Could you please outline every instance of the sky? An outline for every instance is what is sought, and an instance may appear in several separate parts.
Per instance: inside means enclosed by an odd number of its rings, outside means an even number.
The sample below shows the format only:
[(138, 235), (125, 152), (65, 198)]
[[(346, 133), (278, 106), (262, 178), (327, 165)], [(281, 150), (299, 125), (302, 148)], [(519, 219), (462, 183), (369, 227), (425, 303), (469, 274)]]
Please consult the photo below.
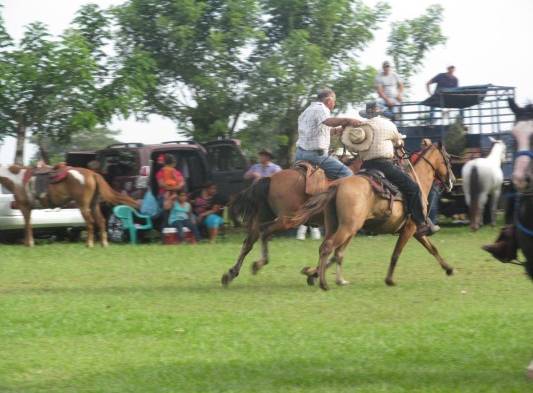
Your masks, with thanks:
[[(374, 40), (360, 58), (363, 63), (379, 68), (382, 62), (387, 59), (385, 55), (390, 22), (416, 17), (422, 13), (429, 5), (438, 3), (444, 7), (443, 33), (448, 37), (446, 44), (436, 48), (428, 54), (423, 66), (411, 81), (410, 97), (415, 100), (426, 98), (425, 83), (438, 73), (445, 72), (448, 65), (455, 65), (460, 85), (469, 85), (491, 83), (496, 85), (515, 86), (517, 102), (524, 104), (533, 100), (533, 51), (529, 50), (532, 46), (533, 28), (533, 0), (488, 1), (484, 0), (422, 0), (412, 1), (400, 0), (389, 0), (391, 15), (376, 34)], [(3, 5), (2, 13), (8, 33), (15, 39), (20, 39), (27, 24), (37, 20), (47, 24), (52, 34), (59, 35), (67, 28), (79, 6), (91, 2), (84, 0), (0, 0)], [(110, 128), (122, 131), (118, 139), (124, 142), (156, 143), (162, 141), (176, 139), (178, 130), (173, 122), (157, 116), (151, 116), (148, 122), (140, 122), (130, 119), (114, 119)], [(12, 163), (14, 155), (14, 140), (8, 137), (0, 147), (0, 163)], [(103, 8), (121, 4), (125, 0), (92, 0)], [(30, 147), (27, 151), (25, 159), (29, 159), (34, 150)], [(375, 4), (378, 0), (364, 0), (366, 4)], [(354, 116), (358, 107), (345, 114)]]

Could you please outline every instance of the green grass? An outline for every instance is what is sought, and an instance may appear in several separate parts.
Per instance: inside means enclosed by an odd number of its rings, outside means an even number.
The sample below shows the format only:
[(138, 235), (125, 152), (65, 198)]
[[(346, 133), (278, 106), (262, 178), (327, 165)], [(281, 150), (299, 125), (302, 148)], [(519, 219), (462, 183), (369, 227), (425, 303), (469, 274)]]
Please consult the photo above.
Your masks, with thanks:
[(533, 286), (518, 267), (499, 264), (478, 248), (495, 238), (496, 230), (484, 229), (474, 235), (462, 228), (444, 230), (433, 239), (443, 256), (456, 268), (456, 275), (448, 278), (431, 256), (415, 242), (409, 244), (400, 259), (396, 274), (397, 287), (387, 288), (383, 282), (395, 237), (358, 237), (350, 244), (345, 261), (345, 278), (352, 282), (348, 287), (335, 287), (333, 276), (327, 275), (333, 290), (326, 292), (307, 286), (299, 271), (302, 266), (315, 263), (319, 242), (277, 238), (271, 245), (271, 263), (254, 277), (248, 269), (258, 250), (254, 250), (240, 275), (226, 290), (219, 285), (220, 275), (232, 265), (240, 247), (241, 236), (233, 235), (216, 245), (180, 246), (145, 245), (136, 247), (112, 245), (109, 249), (87, 249), (81, 244), (48, 244), (29, 249), (19, 246), (0, 245), (0, 393), (19, 392), (307, 392), (533, 392), (533, 382), (525, 379), (525, 368), (533, 356)]

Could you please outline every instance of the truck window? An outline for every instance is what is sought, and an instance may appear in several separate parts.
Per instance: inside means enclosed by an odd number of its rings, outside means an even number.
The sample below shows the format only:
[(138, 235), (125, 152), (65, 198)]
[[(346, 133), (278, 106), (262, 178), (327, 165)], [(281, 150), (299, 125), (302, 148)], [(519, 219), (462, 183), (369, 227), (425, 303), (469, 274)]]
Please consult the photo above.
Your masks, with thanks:
[(244, 158), (240, 153), (234, 146), (229, 145), (227, 146), (215, 146), (208, 148), (208, 161), (211, 168), (216, 171), (227, 171), (242, 170), (246, 168), (246, 162)]

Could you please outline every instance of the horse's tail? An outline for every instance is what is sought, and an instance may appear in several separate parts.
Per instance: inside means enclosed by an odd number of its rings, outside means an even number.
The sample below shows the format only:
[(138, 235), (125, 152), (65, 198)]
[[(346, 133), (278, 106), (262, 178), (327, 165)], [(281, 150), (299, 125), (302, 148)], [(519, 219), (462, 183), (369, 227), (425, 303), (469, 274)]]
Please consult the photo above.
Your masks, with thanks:
[(330, 187), (327, 191), (313, 196), (306, 201), (290, 220), (290, 221), (293, 226), (297, 226), (302, 224), (308, 221), (312, 217), (317, 214), (323, 211), (330, 202), (335, 199), (337, 192), (337, 186), (335, 185)]
[(99, 193), (103, 200), (113, 205), (117, 205), (122, 204), (138, 209), (140, 206), (139, 202), (130, 197), (126, 195), (121, 194), (112, 189), (102, 176), (98, 173), (94, 173), (94, 175)]
[(477, 229), (477, 220), (478, 214), (480, 214), (479, 210), (480, 208), (479, 203), (481, 191), (481, 186), (477, 166), (473, 165), (469, 181), (470, 202), (469, 211), (470, 225), (472, 229)]
[(268, 219), (272, 219), (272, 213), (268, 204), (268, 197), (271, 181), (271, 177), (263, 177), (253, 184), (236, 195), (232, 202), (229, 204), (231, 209), (241, 215), (243, 221), (247, 226), (252, 222), (253, 218), (262, 213), (268, 213), (269, 215)]

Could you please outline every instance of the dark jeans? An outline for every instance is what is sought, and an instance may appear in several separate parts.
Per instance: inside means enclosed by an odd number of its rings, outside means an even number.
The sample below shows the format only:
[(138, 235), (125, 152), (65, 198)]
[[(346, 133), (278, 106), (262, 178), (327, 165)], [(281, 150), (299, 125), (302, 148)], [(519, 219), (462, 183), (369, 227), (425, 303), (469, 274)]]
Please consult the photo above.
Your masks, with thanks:
[(439, 201), (441, 192), (439, 187), (434, 184), (432, 187), (428, 196), (428, 204), (429, 204), (428, 208), (429, 210), (428, 215), (430, 219), (434, 224), (438, 224), (438, 217)]
[(419, 187), (415, 181), (413, 180), (390, 160), (384, 159), (376, 159), (365, 161), (362, 166), (362, 169), (375, 169), (383, 172), (387, 179), (397, 186), (402, 193), (406, 203), (406, 209), (411, 215), (414, 222), (418, 225), (425, 223), (425, 218), (423, 212), (423, 208), (421, 200), (421, 192)]
[(173, 222), (172, 225), (175, 226), (178, 230), (180, 240), (184, 240), (184, 235), (183, 228), (186, 227), (190, 229), (193, 233), (196, 240), (200, 240), (200, 235), (197, 226), (189, 219), (185, 219), (187, 220), (178, 220)]

